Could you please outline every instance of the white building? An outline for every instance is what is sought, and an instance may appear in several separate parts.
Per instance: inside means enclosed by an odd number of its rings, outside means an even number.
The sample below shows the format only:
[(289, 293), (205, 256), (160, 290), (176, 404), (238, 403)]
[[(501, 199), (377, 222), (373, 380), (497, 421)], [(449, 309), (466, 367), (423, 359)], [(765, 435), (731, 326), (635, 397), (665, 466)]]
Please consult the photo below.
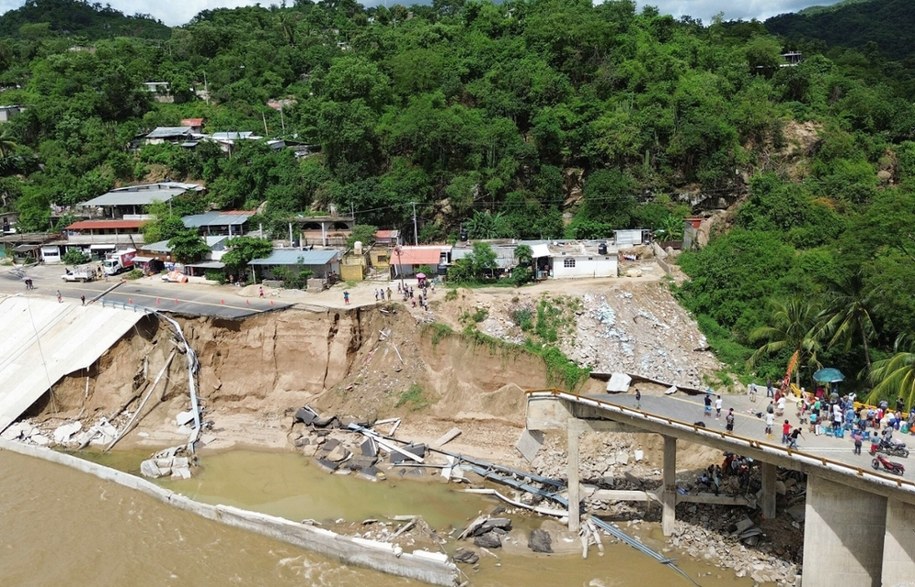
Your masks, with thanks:
[(550, 254), (549, 258), (551, 263), (551, 277), (556, 279), (571, 278), (618, 277), (618, 255), (616, 246), (603, 243), (590, 243), (572, 241), (553, 244), (548, 245)]

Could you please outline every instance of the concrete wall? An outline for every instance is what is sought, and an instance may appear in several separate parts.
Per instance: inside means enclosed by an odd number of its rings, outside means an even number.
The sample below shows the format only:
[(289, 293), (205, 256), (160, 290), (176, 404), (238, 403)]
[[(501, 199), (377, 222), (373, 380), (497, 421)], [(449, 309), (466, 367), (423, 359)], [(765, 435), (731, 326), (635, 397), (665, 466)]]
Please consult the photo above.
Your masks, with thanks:
[(298, 523), (282, 518), (227, 506), (203, 504), (136, 476), (45, 448), (0, 439), (0, 450), (6, 450), (64, 465), (138, 491), (166, 503), (227, 525), (251, 531), (340, 560), (345, 563), (356, 565), (441, 586), (454, 586), (457, 582), (457, 568), (445, 555), (421, 550), (396, 554), (393, 544), (374, 541), (337, 534), (324, 529)]
[(806, 500), (803, 567), (803, 587), (849, 587), (880, 586), (886, 524), (887, 498), (882, 496), (862, 491), (812, 475), (808, 477)]
[(882, 582), (885, 587), (915, 587), (915, 506), (890, 498), (887, 505), (886, 520), (886, 529), (884, 545)]

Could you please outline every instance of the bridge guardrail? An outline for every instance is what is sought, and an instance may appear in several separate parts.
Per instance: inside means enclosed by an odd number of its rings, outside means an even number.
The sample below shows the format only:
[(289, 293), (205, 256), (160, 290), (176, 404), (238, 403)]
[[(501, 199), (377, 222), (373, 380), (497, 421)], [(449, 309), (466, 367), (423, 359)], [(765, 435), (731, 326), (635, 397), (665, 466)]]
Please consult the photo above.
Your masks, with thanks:
[(723, 431), (712, 430), (669, 417), (653, 415), (643, 411), (552, 388), (544, 389), (526, 390), (527, 397), (552, 397), (636, 418), (641, 418), (649, 421), (705, 436), (731, 440), (771, 454), (793, 459), (811, 466), (822, 467), (844, 474), (852, 474), (856, 477), (863, 478), (882, 486), (915, 493), (915, 482), (899, 477), (893, 477), (830, 459), (762, 441), (744, 437)]

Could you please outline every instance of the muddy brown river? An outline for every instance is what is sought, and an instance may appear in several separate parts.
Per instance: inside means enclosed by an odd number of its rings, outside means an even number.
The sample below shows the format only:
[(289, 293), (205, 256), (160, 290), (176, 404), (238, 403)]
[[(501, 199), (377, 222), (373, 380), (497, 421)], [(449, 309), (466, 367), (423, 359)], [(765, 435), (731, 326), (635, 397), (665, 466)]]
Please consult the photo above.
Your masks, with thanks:
[[(367, 570), (343, 566), (336, 561), (238, 529), (231, 528), (173, 508), (134, 491), (62, 466), (0, 450), (0, 585), (30, 586), (69, 585), (116, 586), (211, 585), (318, 586), (371, 585), (375, 587), (415, 585), (419, 583)], [(235, 450), (204, 456), (202, 472), (192, 480), (162, 484), (203, 502), (228, 504), (298, 520), (309, 518), (318, 520), (379, 518), (399, 514), (420, 514), (437, 530), (460, 526), (480, 511), (496, 505), (487, 498), (459, 493), (448, 485), (397, 480), (374, 484), (357, 479), (321, 473), (295, 454)], [(601, 587), (637, 585), (688, 586), (694, 584), (625, 545), (607, 544), (606, 556), (599, 557), (594, 551), (587, 561), (575, 555), (500, 555), (498, 560), (485, 556), (479, 573), (465, 567), (474, 586), (574, 586)], [(753, 582), (700, 562), (680, 559), (680, 566), (704, 587), (749, 586)], [(94, 460), (125, 470), (136, 470), (143, 454), (124, 452)], [(648, 536), (644, 539), (655, 548), (661, 547)]]

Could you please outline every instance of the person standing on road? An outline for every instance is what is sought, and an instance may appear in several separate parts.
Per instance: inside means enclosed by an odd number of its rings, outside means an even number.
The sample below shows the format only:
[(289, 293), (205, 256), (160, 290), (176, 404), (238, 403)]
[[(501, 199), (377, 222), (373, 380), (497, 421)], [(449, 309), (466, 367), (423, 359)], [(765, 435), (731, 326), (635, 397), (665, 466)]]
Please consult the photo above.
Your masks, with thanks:
[(771, 380), (767, 380), (767, 398), (770, 397), (774, 397), (774, 389), (773, 384)]
[(386, 294), (387, 292), (387, 300), (390, 301), (392, 297), (392, 291), (390, 287), (387, 287)]
[(765, 433), (767, 437), (771, 437), (772, 433), (772, 429), (774, 422), (774, 413), (767, 413), (766, 418)]
[(787, 445), (791, 430), (791, 426), (789, 420), (785, 419), (782, 428), (783, 435), (782, 436), (782, 443)]
[(757, 388), (755, 383), (751, 383), (749, 389), (749, 397), (751, 402), (755, 403), (757, 394)]
[(715, 401), (716, 419), (720, 419), (721, 410), (723, 406), (723, 401), (720, 395), (718, 395)]
[(62, 303), (62, 296), (60, 291), (58, 289), (57, 292), (57, 299), (58, 303)]
[(726, 430), (733, 433), (735, 420), (734, 409), (730, 408), (728, 413), (726, 417)]
[(855, 429), (852, 434), (852, 438), (854, 442), (853, 454), (860, 455), (862, 447), (863, 441), (863, 434), (859, 429)]
[(350, 301), (350, 294), (348, 291), (344, 291), (343, 294), (344, 301), (345, 305), (349, 305)]
[(637, 405), (637, 409), (641, 409), (640, 400), (641, 402), (641, 395), (640, 391), (637, 387), (635, 391), (635, 396)]
[(86, 299), (85, 295), (81, 295), (81, 297), (80, 297), (82, 305), (85, 306), (86, 304)]
[(712, 400), (710, 395), (706, 394), (704, 401), (704, 416), (711, 416), (712, 408)]

